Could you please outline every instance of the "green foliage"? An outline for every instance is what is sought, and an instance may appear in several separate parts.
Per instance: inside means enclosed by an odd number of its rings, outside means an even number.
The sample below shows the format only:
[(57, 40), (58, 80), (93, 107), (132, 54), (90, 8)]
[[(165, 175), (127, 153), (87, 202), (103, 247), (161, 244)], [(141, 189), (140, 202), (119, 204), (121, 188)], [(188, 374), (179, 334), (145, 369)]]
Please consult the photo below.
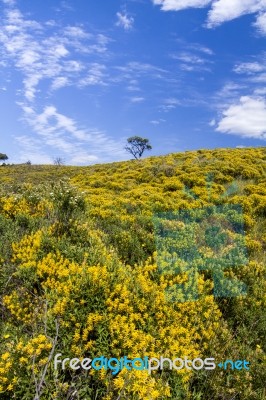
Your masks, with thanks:
[(60, 232), (66, 232), (71, 226), (73, 221), (77, 218), (79, 214), (84, 213), (86, 209), (86, 205), (84, 197), (81, 192), (80, 194), (75, 188), (68, 185), (67, 180), (60, 180), (57, 182), (51, 184), (51, 191), (49, 195), (53, 205), (53, 212), (57, 225), (56, 229)]
[(8, 157), (6, 154), (2, 153), (0, 153), (0, 160), (5, 161), (9, 158)]

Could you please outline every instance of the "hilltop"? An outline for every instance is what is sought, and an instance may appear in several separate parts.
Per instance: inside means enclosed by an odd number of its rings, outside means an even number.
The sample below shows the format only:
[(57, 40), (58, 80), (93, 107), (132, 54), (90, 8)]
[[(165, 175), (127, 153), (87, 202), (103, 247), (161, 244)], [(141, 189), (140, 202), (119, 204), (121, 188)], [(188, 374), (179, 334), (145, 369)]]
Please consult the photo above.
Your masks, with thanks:
[[(108, 400), (123, 399), (217, 399), (262, 400), (265, 396), (265, 344), (266, 192), (266, 147), (256, 148), (201, 150), (135, 160), (87, 166), (12, 165), (0, 166), (0, 267), (1, 320), (0, 399), (62, 399), (71, 398)], [(110, 370), (73, 371), (69, 368), (55, 372), (53, 360), (56, 353), (62, 353), (64, 357), (138, 357), (201, 358), (212, 357), (219, 362), (227, 360), (247, 360), (251, 369), (181, 370), (154, 371), (150, 376), (146, 371), (124, 369), (115, 375)], [(223, 278), (216, 279), (222, 272)]]

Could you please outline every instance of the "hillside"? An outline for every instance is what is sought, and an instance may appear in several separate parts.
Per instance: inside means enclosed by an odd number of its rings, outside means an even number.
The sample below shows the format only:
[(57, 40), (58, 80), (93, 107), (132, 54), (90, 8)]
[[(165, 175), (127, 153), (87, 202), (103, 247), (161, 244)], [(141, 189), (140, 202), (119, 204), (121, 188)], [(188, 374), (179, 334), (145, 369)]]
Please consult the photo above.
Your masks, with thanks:
[[(265, 399), (265, 322), (266, 290), (265, 276), (266, 262), (266, 147), (258, 148), (201, 150), (143, 159), (84, 167), (31, 165), (0, 166), (0, 284), (1, 306), (0, 335), (0, 399), (38, 400), (73, 399), (99, 400), (131, 399), (256, 400)], [(141, 371), (141, 360), (136, 361), (136, 368), (74, 370), (69, 367), (55, 369), (54, 358), (60, 352), (63, 358), (106, 357), (120, 359), (126, 355), (129, 359), (149, 357), (176, 359), (214, 358), (217, 365), (228, 360), (246, 360), (250, 367), (217, 367), (211, 370), (192, 368), (169, 369), (167, 361), (163, 370)]]

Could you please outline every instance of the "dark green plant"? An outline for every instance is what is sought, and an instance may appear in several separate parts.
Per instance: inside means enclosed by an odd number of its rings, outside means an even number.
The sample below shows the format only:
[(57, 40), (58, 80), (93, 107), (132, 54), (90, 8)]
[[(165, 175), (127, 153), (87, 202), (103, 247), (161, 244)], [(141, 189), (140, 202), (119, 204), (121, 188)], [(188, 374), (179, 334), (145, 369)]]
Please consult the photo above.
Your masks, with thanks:
[(149, 139), (138, 137), (140, 136), (134, 136), (127, 139), (128, 145), (125, 146), (125, 150), (132, 154), (135, 159), (140, 159), (145, 150), (150, 150), (153, 148), (152, 147), (149, 143)]

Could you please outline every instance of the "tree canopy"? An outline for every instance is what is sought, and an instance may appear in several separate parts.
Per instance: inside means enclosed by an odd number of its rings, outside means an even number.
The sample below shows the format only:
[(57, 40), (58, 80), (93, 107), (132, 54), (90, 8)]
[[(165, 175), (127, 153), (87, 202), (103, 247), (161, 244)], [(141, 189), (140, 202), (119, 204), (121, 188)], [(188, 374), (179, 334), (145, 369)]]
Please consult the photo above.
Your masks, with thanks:
[(125, 146), (125, 150), (132, 154), (135, 159), (140, 159), (145, 150), (150, 150), (153, 148), (152, 147), (149, 142), (149, 139), (143, 138), (138, 136), (134, 136), (127, 139), (128, 145)]
[(0, 160), (5, 161), (9, 158), (8, 157), (6, 154), (2, 153), (0, 153)]

